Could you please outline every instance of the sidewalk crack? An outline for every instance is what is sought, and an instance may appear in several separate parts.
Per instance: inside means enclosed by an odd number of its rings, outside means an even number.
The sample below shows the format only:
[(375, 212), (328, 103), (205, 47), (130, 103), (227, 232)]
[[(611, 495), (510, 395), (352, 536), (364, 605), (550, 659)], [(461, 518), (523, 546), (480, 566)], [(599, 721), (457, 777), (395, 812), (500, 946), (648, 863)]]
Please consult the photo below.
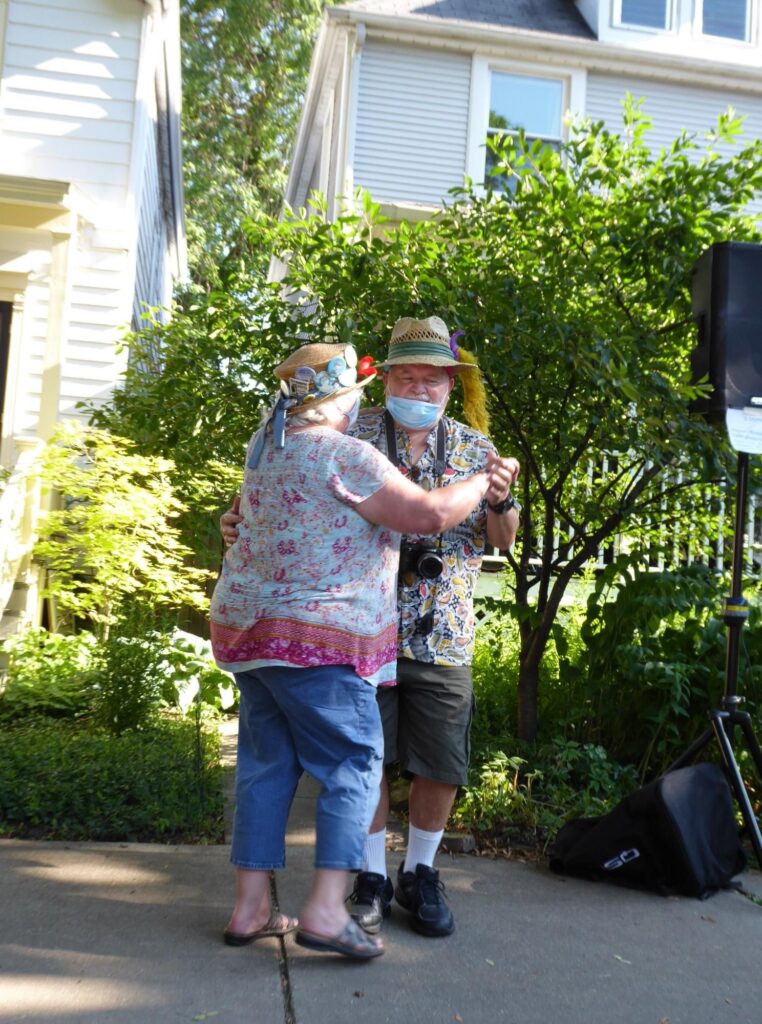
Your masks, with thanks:
[[(298, 1024), (294, 1008), (293, 993), (291, 983), (285, 937), (280, 937), (278, 941), (280, 946), (278, 960), (281, 990), (283, 995), (284, 1013), (284, 1024)], [(270, 880), (270, 889), (271, 907), (276, 912), (281, 912), (278, 900), (275, 874), (273, 873)]]

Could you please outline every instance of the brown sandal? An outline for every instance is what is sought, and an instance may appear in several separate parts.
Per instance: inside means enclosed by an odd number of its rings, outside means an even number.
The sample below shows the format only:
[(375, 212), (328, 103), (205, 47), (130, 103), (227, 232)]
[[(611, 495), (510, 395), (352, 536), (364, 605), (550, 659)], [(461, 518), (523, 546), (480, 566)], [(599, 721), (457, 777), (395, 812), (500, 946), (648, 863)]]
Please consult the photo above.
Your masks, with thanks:
[(298, 919), (273, 911), (265, 925), (260, 929), (247, 933), (238, 933), (225, 929), (223, 936), (225, 944), (232, 946), (243, 946), (261, 938), (274, 937), (282, 937), (294, 931), (298, 926)]
[(377, 957), (383, 954), (385, 950), (381, 940), (369, 935), (360, 928), (355, 921), (351, 920), (338, 936), (332, 937), (320, 935), (300, 929), (296, 933), (295, 940), (297, 944), (306, 948), (322, 952), (334, 952), (355, 959), (365, 960)]

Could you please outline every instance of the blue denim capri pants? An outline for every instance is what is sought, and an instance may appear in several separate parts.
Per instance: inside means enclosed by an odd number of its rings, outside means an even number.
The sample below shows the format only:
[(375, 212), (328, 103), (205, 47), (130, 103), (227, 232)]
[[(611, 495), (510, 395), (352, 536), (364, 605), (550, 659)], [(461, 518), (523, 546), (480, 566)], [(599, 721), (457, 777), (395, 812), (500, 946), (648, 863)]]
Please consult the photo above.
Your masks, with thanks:
[(353, 870), (361, 869), (364, 840), (378, 801), (383, 759), (383, 736), (375, 688), (358, 676), (350, 665), (305, 667), (268, 666), (235, 675), (240, 695), (236, 798), (231, 861), (237, 867), (249, 870), (270, 870), (285, 867), (285, 833), (289, 813), (299, 778), (305, 770), (323, 787), (316, 804), (315, 868)]

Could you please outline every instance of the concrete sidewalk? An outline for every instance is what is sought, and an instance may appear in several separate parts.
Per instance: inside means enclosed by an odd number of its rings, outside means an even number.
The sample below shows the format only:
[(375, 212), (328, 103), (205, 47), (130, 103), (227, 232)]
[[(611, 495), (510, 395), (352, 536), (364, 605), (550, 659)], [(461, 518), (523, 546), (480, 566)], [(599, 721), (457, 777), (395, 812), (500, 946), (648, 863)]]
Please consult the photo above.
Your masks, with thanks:
[[(0, 846), (0, 1022), (47, 1024), (122, 1024), (205, 1021), (215, 1024), (451, 1024), (666, 1024), (760, 1024), (762, 1020), (762, 906), (735, 892), (720, 893), (709, 900), (673, 899), (553, 876), (545, 866), (477, 857), (440, 855), (438, 862), (456, 918), (456, 933), (447, 939), (423, 939), (408, 929), (405, 913), (396, 907), (384, 931), (387, 954), (368, 964), (303, 950), (292, 940), (269, 939), (238, 949), (224, 946), (220, 938), (233, 898), (227, 847), (0, 841)], [(290, 821), (288, 868), (277, 877), (279, 907), (294, 914), (304, 899), (311, 879), (314, 786), (308, 781), (299, 791)], [(762, 898), (760, 874), (748, 871), (742, 879), (746, 888)], [(394, 872), (401, 855), (389, 854), (390, 871)]]

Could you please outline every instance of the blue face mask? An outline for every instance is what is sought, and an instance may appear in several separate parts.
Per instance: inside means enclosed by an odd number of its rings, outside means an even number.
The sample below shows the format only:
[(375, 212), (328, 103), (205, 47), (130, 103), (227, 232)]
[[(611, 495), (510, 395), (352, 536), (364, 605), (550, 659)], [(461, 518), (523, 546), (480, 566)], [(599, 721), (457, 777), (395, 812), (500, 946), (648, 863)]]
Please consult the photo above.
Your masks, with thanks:
[(407, 429), (416, 430), (433, 427), (439, 418), (442, 410), (439, 404), (387, 395), (385, 403), (388, 410), (395, 421)]
[(349, 411), (345, 412), (348, 421), (347, 430), (353, 426), (357, 420), (360, 406), (360, 398), (358, 396), (354, 404)]

